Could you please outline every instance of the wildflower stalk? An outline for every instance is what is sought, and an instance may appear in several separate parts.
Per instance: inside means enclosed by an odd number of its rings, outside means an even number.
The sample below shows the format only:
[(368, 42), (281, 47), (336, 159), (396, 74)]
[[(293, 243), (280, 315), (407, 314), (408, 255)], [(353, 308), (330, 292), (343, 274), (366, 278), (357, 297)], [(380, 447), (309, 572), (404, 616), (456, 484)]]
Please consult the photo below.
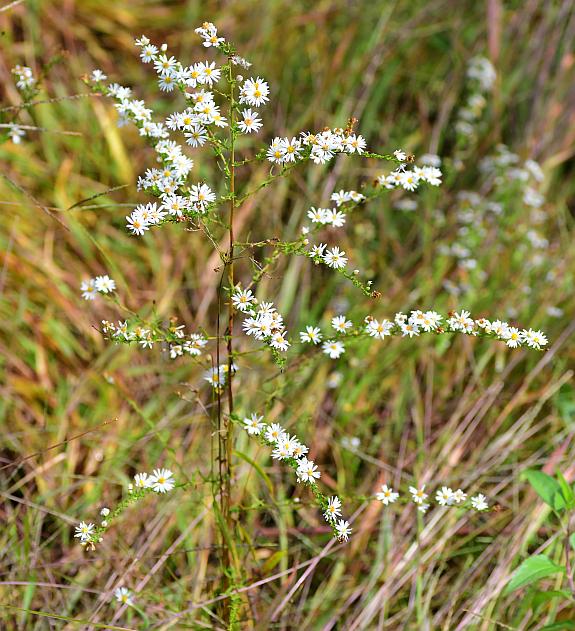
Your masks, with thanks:
[[(229, 89), (227, 97), (229, 101), (229, 156), (225, 167), (229, 188), (229, 222), (228, 231), (229, 241), (228, 250), (225, 255), (223, 279), (226, 275), (229, 288), (227, 304), (228, 310), (228, 322), (226, 334), (227, 360), (227, 386), (228, 414), (223, 415), (221, 402), (222, 390), (218, 388), (218, 421), (220, 454), (219, 485), (220, 503), (224, 532), (222, 532), (222, 562), (227, 583), (224, 590), (232, 589), (239, 572), (238, 560), (235, 551), (235, 523), (232, 517), (231, 504), (231, 488), (233, 445), (233, 424), (230, 420), (233, 410), (233, 348), (234, 308), (231, 289), (234, 285), (234, 249), (235, 245), (234, 226), (234, 212), (236, 204), (235, 191), (235, 105), (234, 92), (235, 82), (233, 77), (231, 57), (228, 57), (227, 74)], [(223, 281), (218, 288), (220, 295), (218, 302), (219, 312), (222, 304), (221, 296)], [(223, 611), (224, 619), (231, 621), (231, 611)], [(220, 362), (218, 357), (218, 367)]]
[(423, 570), (422, 563), (422, 558), (423, 550), (421, 538), (423, 527), (423, 515), (418, 509), (416, 512), (417, 538), (417, 561), (416, 574), (415, 597), (416, 616), (418, 628), (423, 628), (423, 579), (422, 574)]
[[(229, 167), (230, 171), (229, 190), (230, 200), (229, 223), (229, 247), (227, 259), (229, 288), (234, 288), (234, 231), (235, 185), (235, 139), (234, 118), (235, 112), (234, 89), (235, 84), (232, 74), (232, 65), (231, 58), (228, 58), (228, 68), (230, 91), (229, 95), (230, 101), (230, 152)], [(227, 342), (228, 364), (228, 412), (230, 416), (233, 412), (233, 344), (234, 308), (231, 290), (228, 295), (228, 337)], [(231, 466), (233, 447), (233, 425), (227, 417), (225, 421), (225, 433), (227, 450), (226, 455), (227, 470), (226, 475), (226, 491), (227, 505), (224, 513), (229, 522), (230, 516), (229, 504), (231, 479)]]
[[(153, 64), (161, 91), (172, 92), (176, 87), (186, 100), (186, 110), (172, 113), (164, 122), (155, 122), (144, 101), (132, 98), (132, 89), (118, 84), (104, 85), (105, 75), (96, 69), (88, 81), (95, 92), (115, 97), (121, 124), (131, 120), (153, 148), (161, 168), (148, 169), (138, 180), (138, 189), (152, 194), (159, 202), (140, 204), (126, 218), (128, 230), (137, 237), (166, 223), (187, 224), (192, 231), (202, 230), (220, 257), (215, 344), (215, 362), (203, 377), (212, 387), (211, 485), (214, 517), (221, 544), (219, 558), (222, 578), (218, 583), (222, 603), (220, 617), (228, 629), (241, 629), (240, 620), (251, 619), (250, 602), (238, 593), (242, 580), (249, 578), (240, 563), (242, 532), (237, 523), (246, 506), (232, 506), (231, 486), (233, 469), (234, 423), (273, 451), (270, 456), (290, 469), (321, 512), (335, 539), (347, 542), (353, 527), (343, 516), (341, 497), (324, 495), (318, 482), (322, 474), (315, 462), (307, 458), (310, 448), (276, 422), (265, 423), (257, 411), (242, 419), (234, 409), (234, 358), (257, 352), (233, 343), (236, 314), (242, 316), (241, 329), (271, 351), (273, 360), (282, 372), (296, 369), (319, 352), (336, 361), (347, 351), (344, 342), (370, 338), (374, 341), (394, 336), (413, 337), (458, 333), (503, 341), (512, 349), (523, 345), (540, 350), (549, 343), (543, 331), (521, 330), (502, 321), (474, 320), (468, 311), (451, 312), (445, 317), (434, 311), (411, 310), (411, 314), (397, 313), (393, 319), (378, 319), (368, 314), (355, 324), (344, 315), (333, 316), (329, 333), (312, 323), (299, 333), (300, 344), (288, 335), (283, 317), (269, 300), (261, 301), (252, 290), (282, 256), (302, 256), (341, 275), (368, 297), (380, 298), (371, 280), (360, 280), (360, 270), (348, 268), (348, 256), (339, 246), (318, 241), (326, 229), (341, 228), (350, 213), (397, 187), (413, 192), (420, 184), (441, 185), (441, 169), (427, 164), (407, 168), (415, 159), (399, 149), (388, 155), (367, 151), (365, 138), (354, 132), (355, 119), (349, 119), (346, 129), (325, 127), (321, 132), (304, 131), (291, 138), (275, 137), (269, 146), (249, 158), (236, 157), (236, 138), (257, 131), (264, 124), (253, 109), (268, 102), (269, 86), (261, 77), (245, 79), (235, 74), (234, 66), (248, 67), (252, 64), (236, 55), (233, 46), (218, 36), (216, 26), (207, 22), (197, 29), (207, 48), (214, 47), (228, 59), (220, 69), (211, 61), (187, 67), (170, 55), (165, 43), (159, 49), (144, 36), (136, 41), (143, 62)], [(371, 187), (362, 186), (363, 193), (341, 190), (330, 197), (337, 208), (311, 208), (307, 214), (308, 222), (295, 240), (286, 241), (277, 236), (252, 241), (236, 240), (233, 216), (246, 200), (303, 164), (323, 165), (343, 154), (392, 162), (396, 170), (379, 175)], [(102, 334), (115, 342), (150, 348), (160, 343), (174, 360), (186, 355), (198, 362), (213, 333), (202, 330), (187, 335), (174, 317), (168, 327), (153, 310), (150, 323), (129, 310), (130, 322), (102, 322)], [(427, 504), (425, 486), (409, 488), (411, 501), (384, 484), (375, 498), (385, 506), (410, 502), (417, 504), (416, 578), (409, 611), (414, 601), (418, 628), (425, 627), (424, 568), (422, 552), (425, 513), (432, 504), (488, 511), (486, 497), (480, 493), (467, 500), (467, 493), (442, 486)], [(165, 493), (176, 487), (170, 469), (155, 469), (152, 474), (138, 473), (134, 478), (134, 493), (113, 510), (106, 508), (101, 526), (81, 521), (74, 535), (90, 550), (126, 507), (150, 492)], [(220, 196), (205, 182), (187, 183), (194, 162), (167, 130), (182, 132), (189, 146), (210, 148), (227, 190)], [(112, 295), (117, 285), (108, 275), (82, 281), (81, 290), (85, 300), (94, 300), (100, 294), (110, 297), (121, 310), (124, 306)], [(269, 175), (249, 189), (235, 181), (236, 167), (266, 160), (272, 164)], [(235, 280), (234, 257), (254, 248), (271, 248), (253, 259), (254, 271), (247, 288)], [(417, 469), (425, 452), (425, 427), (420, 421), (416, 423)], [(286, 353), (291, 346), (298, 346), (300, 356), (287, 366)], [(213, 96), (222, 97), (229, 114), (227, 122)], [(567, 556), (568, 576), (574, 592), (571, 557)], [(130, 594), (126, 588), (117, 595), (127, 605)], [(222, 76), (228, 81), (225, 89), (213, 88)], [(280, 537), (281, 550), (286, 549), (283, 519)], [(20, 137), (17, 128), (12, 130), (15, 143)], [(22, 82), (31, 81), (24, 68)]]

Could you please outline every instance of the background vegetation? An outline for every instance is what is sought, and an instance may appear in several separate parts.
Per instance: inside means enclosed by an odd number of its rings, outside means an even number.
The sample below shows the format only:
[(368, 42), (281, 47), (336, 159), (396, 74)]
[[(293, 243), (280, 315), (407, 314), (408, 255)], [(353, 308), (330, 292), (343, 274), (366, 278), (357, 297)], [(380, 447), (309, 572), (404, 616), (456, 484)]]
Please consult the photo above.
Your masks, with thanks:
[[(140, 64), (132, 39), (145, 32), (154, 42), (166, 41), (184, 62), (207, 57), (192, 29), (209, 18), (272, 85), (272, 103), (262, 112), (268, 136), (341, 125), (354, 115), (370, 147), (383, 153), (401, 147), (417, 155), (432, 151), (444, 157), (445, 185), (410, 196), (418, 203), (415, 211), (398, 210), (396, 192), (360, 210), (347, 225), (344, 246), (354, 266), (368, 272), (383, 297), (373, 301), (301, 259), (284, 260), (260, 285), (257, 294), (275, 301), (294, 332), (327, 311), (381, 317), (412, 308), (469, 309), (475, 317), (508, 319), (546, 331), (552, 343), (545, 353), (510, 350), (500, 343), (462, 337), (356, 343), (338, 362), (316, 357), (279, 374), (270, 362), (240, 365), (239, 407), (279, 419), (312, 446), (312, 457), (322, 465), (322, 483), (345, 499), (355, 532), (349, 545), (335, 544), (307, 494), (295, 493), (291, 476), (270, 460), (268, 451), (241, 438), (234, 495), (243, 534), (248, 610), (243, 629), (535, 629), (546, 623), (575, 619), (575, 606), (501, 595), (512, 571), (526, 555), (542, 550), (559, 560), (564, 550), (546, 508), (520, 476), (528, 466), (561, 471), (572, 482), (575, 450), (573, 245), (575, 116), (575, 10), (571, 1), (379, 0), (179, 1), (28, 0), (0, 6), (0, 118), (9, 123), (21, 99), (9, 70), (20, 63), (43, 75), (40, 103), (19, 115), (21, 123), (38, 126), (19, 146), (7, 141), (0, 144), (0, 495), (0, 627), (8, 629), (96, 628), (96, 624), (135, 628), (221, 628), (216, 603), (215, 528), (208, 500), (208, 420), (202, 403), (210, 398), (199, 369), (185, 361), (171, 363), (160, 353), (110, 345), (92, 327), (101, 320), (123, 315), (103, 300), (86, 304), (79, 295), (80, 280), (109, 272), (130, 309), (177, 317), (194, 331), (212, 318), (216, 260), (201, 235), (169, 226), (137, 240), (124, 230), (124, 217), (139, 200), (134, 182), (154, 158), (134, 129), (117, 130), (112, 104), (88, 94), (80, 77), (98, 66), (114, 81), (133, 86), (140, 98), (157, 91), (152, 74)], [(333, 190), (355, 188), (380, 174), (376, 163), (337, 159), (327, 168), (305, 167), (290, 185), (279, 181), (241, 209), (237, 230), (254, 238), (295, 234), (310, 205), (326, 205)], [(73, 523), (96, 519), (99, 507), (115, 505), (134, 472), (169, 466), (188, 490), (150, 499), (128, 512), (95, 553), (88, 554), (73, 541)], [(367, 499), (385, 482), (405, 490), (414, 480), (484, 492), (498, 508), (485, 515), (430, 511), (419, 533), (414, 509), (382, 511), (381, 504)], [(542, 164), (545, 201), (537, 218), (512, 185), (498, 185), (478, 167), (501, 144)], [(474, 140), (462, 147), (454, 125), (468, 95), (467, 64), (475, 54), (489, 57), (498, 74)], [(462, 190), (503, 205), (500, 215), (481, 214), (461, 233)], [(118, 584), (134, 590), (136, 607), (124, 610), (109, 600)], [(464, 269), (448, 248), (464, 241), (478, 269)], [(209, 160), (197, 161), (195, 173), (218, 189), (218, 174)], [(242, 172), (243, 181), (260, 178), (268, 167), (260, 165)], [(247, 279), (256, 262), (246, 255), (238, 275)], [(535, 248), (528, 232), (535, 229), (546, 242)]]

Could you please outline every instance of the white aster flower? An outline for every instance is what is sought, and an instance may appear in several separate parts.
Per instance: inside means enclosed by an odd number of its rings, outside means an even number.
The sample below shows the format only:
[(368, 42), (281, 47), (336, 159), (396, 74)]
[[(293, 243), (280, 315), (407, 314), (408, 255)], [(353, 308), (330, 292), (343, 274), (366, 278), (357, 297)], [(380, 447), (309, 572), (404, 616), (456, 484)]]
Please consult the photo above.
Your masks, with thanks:
[(269, 342), (271, 347), (281, 351), (287, 351), (290, 345), (289, 341), (286, 338), (286, 332), (276, 332), (272, 334), (270, 342)]
[(536, 331), (532, 329), (527, 330), (523, 330), (521, 334), (524, 342), (530, 347), (539, 350), (544, 346), (546, 346), (548, 343), (547, 337), (540, 331)]
[(98, 82), (103, 81), (107, 79), (107, 75), (106, 75), (99, 69), (94, 69), (91, 74), (90, 79), (93, 82)]
[(221, 70), (217, 68), (215, 62), (211, 62), (206, 61), (205, 63), (198, 63), (197, 66), (199, 73), (198, 82), (201, 84), (206, 84), (211, 87), (213, 84), (218, 82), (221, 76)]
[(107, 275), (101, 275), (103, 276), (98, 276), (94, 279), (94, 283), (96, 290), (102, 293), (110, 293), (114, 291), (116, 287), (116, 282)]
[(342, 212), (334, 209), (326, 209), (325, 218), (325, 223), (326, 223), (334, 227), (342, 227), (345, 223), (346, 219), (346, 215)]
[(235, 308), (240, 311), (245, 312), (249, 311), (255, 301), (255, 297), (250, 289), (242, 290), (239, 288), (232, 294), (232, 302)]
[(159, 56), (154, 62), (154, 67), (157, 73), (162, 77), (169, 76), (173, 77), (178, 63), (175, 57), (172, 56), (168, 58), (167, 55), (164, 54)]
[(86, 300), (94, 300), (96, 297), (98, 292), (95, 283), (95, 279), (91, 279), (87, 280), (83, 280), (81, 284), (80, 289), (82, 293), (82, 298)]
[(501, 337), (506, 341), (507, 346), (511, 348), (515, 348), (521, 345), (522, 338), (521, 333), (518, 328), (510, 326), (506, 329)]
[(318, 327), (307, 326), (305, 331), (300, 332), (300, 336), (301, 342), (305, 343), (309, 343), (318, 344), (322, 339), (322, 333)]
[(342, 315), (340, 316), (333, 317), (331, 322), (332, 326), (337, 332), (342, 333), (346, 333), (348, 329), (352, 327), (353, 325), (351, 321), (347, 320), (345, 316)]
[(352, 199), (351, 192), (347, 192), (342, 189), (338, 192), (334, 192), (331, 196), (331, 200), (335, 202), (337, 207), (341, 206)]
[(345, 348), (343, 343), (339, 341), (335, 340), (328, 340), (322, 344), (323, 353), (327, 355), (332, 359), (337, 359), (345, 352)]
[(324, 262), (330, 267), (336, 269), (340, 269), (346, 266), (348, 260), (345, 256), (345, 252), (340, 250), (336, 245), (330, 250), (328, 249), (322, 257)]
[(198, 147), (204, 145), (208, 138), (207, 131), (201, 124), (197, 123), (193, 125), (189, 131), (185, 131), (184, 134), (187, 144), (193, 147)]
[(259, 77), (255, 79), (251, 78), (246, 80), (242, 85), (240, 89), (240, 95), (239, 102), (258, 107), (269, 101), (269, 84)]
[(252, 413), (250, 417), (245, 417), (243, 420), (244, 426), (247, 431), (249, 435), (260, 435), (265, 426), (262, 422), (263, 416), (259, 417), (256, 413)]
[(390, 504), (395, 502), (399, 497), (399, 493), (393, 491), (393, 489), (384, 484), (381, 488), (381, 491), (376, 494), (376, 499), (380, 501), (386, 506)]
[(173, 473), (167, 469), (156, 469), (151, 473), (149, 484), (154, 491), (158, 493), (165, 493), (170, 491), (174, 488), (175, 484), (173, 477)]
[(137, 488), (147, 488), (150, 486), (150, 482), (151, 478), (147, 473), (143, 472), (144, 473), (137, 473), (134, 477), (134, 486)]
[(478, 494), (471, 498), (471, 503), (474, 509), (478, 511), (486, 511), (489, 507), (487, 502), (487, 498), (482, 494)]
[(327, 247), (326, 244), (321, 244), (321, 243), (318, 245), (314, 245), (310, 250), (310, 257), (313, 258), (319, 257), (322, 258), (324, 253), (325, 248)]
[(258, 132), (263, 125), (261, 119), (258, 115), (258, 113), (250, 109), (246, 109), (242, 111), (242, 120), (238, 121), (238, 126), (243, 133)]
[(453, 492), (451, 488), (443, 486), (436, 493), (435, 499), (439, 505), (444, 506), (451, 505), (453, 502)]
[(390, 336), (392, 330), (394, 326), (394, 323), (386, 319), (385, 319), (380, 322), (376, 319), (372, 319), (367, 322), (366, 330), (371, 337), (383, 339), (387, 336)]
[(324, 518), (329, 522), (334, 522), (337, 517), (341, 517), (341, 508), (342, 504), (340, 499), (336, 496), (333, 496), (328, 499), (328, 505), (324, 513)]
[(410, 191), (414, 191), (418, 187), (420, 179), (419, 175), (414, 171), (403, 171), (399, 179), (399, 182), (404, 189)]
[(423, 504), (425, 500), (426, 500), (428, 496), (425, 492), (425, 484), (420, 488), (410, 486), (409, 491), (412, 496), (412, 501), (417, 504)]
[(300, 460), (300, 464), (296, 472), (296, 474), (299, 480), (308, 483), (314, 483), (316, 479), (320, 478), (321, 474), (318, 469), (317, 465), (312, 461), (304, 458)]
[(201, 210), (205, 210), (208, 204), (215, 202), (216, 196), (208, 185), (204, 184), (200, 184), (191, 186), (190, 195), (190, 200)]
[(132, 594), (126, 587), (121, 587), (116, 589), (114, 594), (116, 599), (119, 603), (124, 604), (130, 606), (133, 604)]
[(402, 333), (402, 337), (408, 336), (410, 337), (419, 336), (420, 334), (418, 325), (410, 322), (405, 323), (401, 323), (400, 326)]
[(457, 489), (452, 495), (452, 498), (455, 503), (458, 504), (465, 502), (467, 498), (467, 494), (462, 491), (461, 489)]
[(322, 208), (317, 208), (312, 206), (307, 214), (308, 218), (314, 223), (318, 223), (323, 224), (327, 223), (327, 213), (328, 209)]
[(88, 523), (81, 521), (78, 526), (75, 527), (75, 532), (74, 537), (79, 539), (83, 542), (88, 541), (94, 533), (95, 525), (92, 523)]
[(127, 222), (126, 227), (135, 235), (142, 236), (145, 231), (149, 230), (149, 224), (147, 220), (142, 217), (141, 213), (135, 210), (132, 214), (126, 217)]
[(265, 435), (266, 440), (273, 443), (276, 443), (282, 439), (286, 434), (284, 428), (280, 425), (276, 423), (272, 423), (274, 424), (269, 425), (266, 430)]
[(335, 531), (336, 529), (337, 536), (340, 541), (348, 541), (352, 530), (350, 526), (349, 522), (342, 519), (340, 519), (335, 526)]

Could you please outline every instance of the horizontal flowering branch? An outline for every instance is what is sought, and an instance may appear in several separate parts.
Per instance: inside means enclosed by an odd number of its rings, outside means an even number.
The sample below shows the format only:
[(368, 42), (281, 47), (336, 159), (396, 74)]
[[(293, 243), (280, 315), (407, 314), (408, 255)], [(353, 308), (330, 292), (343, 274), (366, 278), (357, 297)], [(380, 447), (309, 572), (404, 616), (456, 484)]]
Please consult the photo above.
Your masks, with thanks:
[(102, 319), (101, 332), (105, 337), (115, 342), (124, 344), (137, 343), (144, 348), (152, 348), (155, 343), (167, 343), (170, 357), (174, 359), (185, 354), (195, 357), (200, 357), (209, 340), (203, 334), (192, 333), (186, 336), (184, 331), (185, 325), (177, 325), (177, 320), (173, 318), (168, 327), (162, 327), (156, 324), (142, 324), (140, 320), (137, 324), (131, 324), (127, 320), (114, 323)]
[[(308, 448), (295, 436), (291, 436), (279, 423), (266, 423), (262, 416), (253, 413), (241, 419), (235, 415), (231, 417), (234, 422), (241, 425), (250, 437), (254, 437), (262, 445), (272, 448), (272, 458), (282, 462), (295, 472), (297, 481), (309, 487), (314, 495), (315, 501), (336, 538), (341, 541), (347, 541), (351, 532), (349, 522), (341, 518), (342, 500), (337, 496), (329, 497), (321, 492), (317, 484), (321, 474), (316, 464), (307, 458)], [(457, 506), (461, 508), (473, 509), (479, 512), (486, 511), (489, 507), (485, 496), (480, 493), (470, 499), (460, 488), (455, 491), (445, 485), (437, 490), (434, 500), (429, 498), (424, 485), (420, 487), (410, 486), (409, 491), (411, 498), (410, 503), (414, 503), (420, 512), (425, 513), (433, 502), (442, 507)], [(376, 499), (386, 506), (397, 502), (408, 503), (400, 499), (400, 494), (384, 484), (375, 496), (363, 499)]]
[[(356, 326), (343, 315), (334, 317), (331, 324), (335, 334), (347, 338), (368, 336), (378, 339), (394, 336), (409, 337), (417, 337), (425, 333), (440, 335), (448, 333), (461, 333), (477, 337), (483, 337), (505, 342), (509, 347), (514, 348), (524, 345), (539, 351), (548, 344), (547, 336), (541, 331), (532, 329), (520, 329), (504, 321), (498, 320), (491, 321), (485, 318), (474, 320), (468, 311), (450, 312), (446, 318), (434, 311), (412, 310), (409, 316), (399, 311), (392, 320), (386, 319), (379, 320), (367, 315), (363, 325)], [(237, 286), (232, 295), (234, 307), (248, 316), (244, 323), (244, 331), (256, 339), (265, 341), (278, 350), (287, 351), (291, 344), (283, 325), (283, 319), (275, 310), (272, 303), (263, 303), (258, 307), (258, 302), (251, 290)], [(300, 334), (300, 342), (305, 343), (319, 344), (324, 336), (318, 326), (308, 325)], [(328, 341), (323, 346), (325, 353), (335, 358), (339, 357), (344, 350), (343, 343)]]

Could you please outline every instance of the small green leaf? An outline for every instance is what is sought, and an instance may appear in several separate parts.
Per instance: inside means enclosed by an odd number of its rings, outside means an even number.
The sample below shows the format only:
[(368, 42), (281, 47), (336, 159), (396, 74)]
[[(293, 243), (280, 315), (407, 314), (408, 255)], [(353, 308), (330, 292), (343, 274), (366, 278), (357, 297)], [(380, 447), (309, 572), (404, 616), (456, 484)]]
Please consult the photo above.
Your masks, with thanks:
[(272, 571), (280, 562), (286, 555), (288, 553), (284, 550), (278, 550), (269, 558), (265, 562), (262, 567), (262, 573), (268, 573)]
[(259, 464), (245, 454), (238, 451), (234, 451), (235, 455), (239, 457), (252, 466), (265, 483), (270, 493), (273, 494), (273, 485), (269, 477), (262, 468)]
[(560, 486), (562, 497), (564, 498), (566, 506), (570, 509), (575, 507), (575, 494), (572, 488), (564, 477), (561, 472), (557, 472), (557, 479)]
[(535, 470), (526, 470), (523, 475), (541, 498), (547, 505), (556, 510), (560, 510), (565, 507), (565, 501), (562, 496), (560, 484), (552, 477), (541, 471)]
[(515, 571), (510, 581), (507, 585), (503, 593), (506, 595), (522, 587), (552, 575), (565, 572), (565, 568), (555, 563), (545, 555), (536, 555), (525, 559)]

